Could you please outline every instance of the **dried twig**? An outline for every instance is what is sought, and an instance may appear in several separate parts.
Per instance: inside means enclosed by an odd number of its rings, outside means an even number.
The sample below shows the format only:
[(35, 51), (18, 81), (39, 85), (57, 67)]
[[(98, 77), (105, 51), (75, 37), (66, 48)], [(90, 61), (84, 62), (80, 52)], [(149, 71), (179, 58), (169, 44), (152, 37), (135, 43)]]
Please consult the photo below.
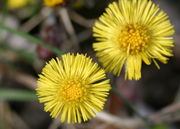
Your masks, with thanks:
[(175, 103), (173, 104), (172, 104), (164, 108), (158, 112), (154, 114), (153, 114), (148, 118), (152, 121), (154, 122), (152, 123), (158, 123), (165, 122), (169, 123), (171, 122), (180, 121), (180, 113), (179, 115), (180, 109), (180, 103)]
[(74, 125), (72, 124), (65, 124), (65, 129), (76, 129)]
[(53, 120), (48, 128), (49, 129), (57, 129), (61, 124), (59, 120), (59, 117)]
[[(122, 118), (112, 115), (108, 113), (103, 112), (99, 112), (101, 113), (98, 113), (96, 119), (103, 121), (105, 121), (104, 122), (119, 128), (128, 129), (136, 129), (141, 128), (145, 126), (145, 124), (142, 120), (135, 118)], [(164, 123), (168, 123), (180, 121), (180, 116), (178, 112), (180, 112), (180, 103), (175, 103), (166, 107), (160, 111), (151, 115), (148, 117), (147, 118), (153, 123), (151, 124)]]
[(47, 7), (44, 7), (41, 11), (40, 13), (33, 17), (25, 23), (22, 25), (20, 29), (24, 32), (28, 32), (33, 29), (33, 28), (39, 24), (45, 19), (52, 14), (52, 9)]
[(10, 77), (16, 81), (22, 84), (28, 88), (34, 90), (37, 86), (36, 78), (35, 78), (32, 76), (28, 74), (20, 72), (16, 72), (14, 71), (9, 67), (5, 66), (5, 63), (4, 65), (1, 61), (0, 64), (1, 68), (0, 66), (0, 72), (3, 76), (7, 76)]
[(75, 22), (82, 26), (87, 27), (85, 28), (89, 28), (93, 26), (95, 20), (93, 19), (89, 19), (91, 20), (86, 19), (74, 11), (73, 10), (69, 10), (69, 14), (71, 19)]
[(104, 122), (119, 128), (128, 129), (134, 129), (138, 128), (143, 127), (144, 124), (143, 121), (139, 120), (141, 119), (131, 118), (132, 119), (128, 118), (121, 118), (110, 114), (105, 112), (99, 112), (98, 114), (97, 112), (97, 117), (95, 118)]
[(61, 20), (62, 21), (67, 32), (70, 36), (71, 41), (72, 43), (72, 47), (74, 47), (76, 51), (77, 50), (79, 49), (78, 39), (75, 32), (74, 28), (69, 17), (69, 15), (67, 9), (62, 7), (63, 8), (59, 8), (59, 13)]
[(0, 119), (3, 123), (4, 128), (9, 129), (15, 128), (18, 129), (16, 128), (30, 129), (26, 123), (21, 118), (18, 114), (12, 111), (11, 110), (8, 104), (8, 103), (1, 101), (0, 102)]
[(12, 121), (14, 128), (18, 129), (19, 128), (26, 129), (30, 129), (30, 127), (28, 127), (28, 126), (24, 121), (17, 113), (13, 112), (12, 111), (12, 116), (13, 120)]
[(37, 83), (35, 78), (32, 76), (28, 74), (20, 72), (16, 73), (15, 72), (15, 76), (13, 76), (14, 80), (26, 86), (31, 89), (35, 89), (37, 87)]
[(92, 31), (90, 29), (86, 29), (88, 30), (85, 30), (77, 35), (80, 43), (81, 42), (82, 42), (88, 39), (88, 37), (89, 39), (92, 34)]

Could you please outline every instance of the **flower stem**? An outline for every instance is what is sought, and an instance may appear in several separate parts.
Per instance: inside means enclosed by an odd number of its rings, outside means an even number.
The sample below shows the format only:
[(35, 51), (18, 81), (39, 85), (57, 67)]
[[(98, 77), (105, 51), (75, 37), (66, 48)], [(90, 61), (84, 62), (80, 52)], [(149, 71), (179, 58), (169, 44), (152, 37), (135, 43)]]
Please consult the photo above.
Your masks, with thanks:
[(130, 110), (131, 110), (143, 121), (144, 121), (145, 124), (149, 129), (151, 125), (147, 118), (141, 115), (138, 111), (132, 104), (122, 93), (117, 90), (117, 88), (113, 87), (112, 89), (112, 93), (113, 92), (120, 97), (120, 98)]
[(117, 77), (113, 76), (112, 77), (112, 84), (113, 88), (112, 86), (112, 92), (116, 94), (118, 97), (119, 95), (119, 97), (129, 109), (139, 117), (144, 123), (147, 128), (147, 129), (151, 129), (151, 124), (149, 120), (145, 117), (139, 113), (139, 112), (127, 98), (117, 89), (116, 81)]

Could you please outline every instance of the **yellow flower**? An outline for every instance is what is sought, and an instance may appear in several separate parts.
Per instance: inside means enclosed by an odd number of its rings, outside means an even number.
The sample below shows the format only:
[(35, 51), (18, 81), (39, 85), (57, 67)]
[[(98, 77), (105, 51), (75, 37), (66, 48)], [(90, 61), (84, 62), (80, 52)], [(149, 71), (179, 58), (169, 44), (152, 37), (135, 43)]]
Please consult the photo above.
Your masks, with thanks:
[(19, 8), (23, 7), (28, 4), (31, 0), (8, 0), (7, 3), (8, 8), (12, 9)]
[(52, 7), (63, 4), (68, 0), (44, 0), (44, 4), (47, 6)]
[(99, 67), (97, 63), (93, 63), (91, 58), (85, 56), (81, 54), (73, 55), (69, 54), (62, 55), (62, 60), (57, 58), (50, 61), (46, 65), (43, 69), (41, 74), (39, 76), (37, 92), (39, 99), (40, 103), (44, 103), (46, 112), (50, 112), (50, 117), (55, 118), (60, 115), (60, 121), (70, 123), (80, 123), (88, 120), (95, 116), (96, 112), (100, 112), (103, 108), (106, 98), (109, 93), (110, 88), (109, 79), (107, 79), (104, 70)]
[(141, 78), (141, 70), (142, 62), (145, 62), (145, 64), (150, 65), (152, 60), (159, 69), (159, 67), (156, 61), (157, 59), (163, 63), (167, 63), (168, 57), (173, 55), (171, 49), (174, 45), (173, 44), (173, 37), (170, 36), (175, 32), (171, 24), (166, 13), (159, 9), (160, 8), (150, 0), (120, 0), (119, 2), (115, 2), (111, 3), (103, 14), (95, 24), (93, 28), (93, 32), (94, 32), (93, 36), (97, 38), (97, 41), (93, 45), (94, 50), (96, 51), (100, 61), (107, 72), (112, 72), (116, 75), (119, 75), (124, 64), (125, 67), (125, 78), (129, 79), (129, 80), (133, 79), (137, 80)]

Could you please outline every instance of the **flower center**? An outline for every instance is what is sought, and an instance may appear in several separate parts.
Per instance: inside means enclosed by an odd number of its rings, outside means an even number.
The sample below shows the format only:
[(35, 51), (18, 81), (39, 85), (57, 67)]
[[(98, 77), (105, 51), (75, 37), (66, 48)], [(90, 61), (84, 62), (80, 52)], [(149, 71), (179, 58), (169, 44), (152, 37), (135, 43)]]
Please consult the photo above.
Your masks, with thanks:
[(69, 101), (73, 101), (80, 100), (84, 95), (86, 91), (85, 89), (80, 82), (76, 81), (68, 80), (70, 81), (65, 82), (62, 87), (62, 92), (64, 100)]
[(126, 54), (134, 55), (145, 50), (146, 47), (147, 49), (148, 42), (150, 38), (150, 37), (147, 30), (144, 26), (136, 24), (131, 24), (127, 26), (123, 29), (122, 30), (119, 38), (120, 40), (120, 46), (121, 50), (125, 51), (126, 52), (128, 53)]

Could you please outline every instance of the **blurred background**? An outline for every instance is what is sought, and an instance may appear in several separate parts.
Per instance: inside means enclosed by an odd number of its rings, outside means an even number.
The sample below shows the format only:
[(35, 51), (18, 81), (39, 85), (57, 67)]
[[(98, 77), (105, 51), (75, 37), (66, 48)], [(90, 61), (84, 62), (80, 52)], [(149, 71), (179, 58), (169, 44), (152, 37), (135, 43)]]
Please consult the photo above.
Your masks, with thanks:
[(113, 78), (113, 85), (116, 84), (116, 90), (112, 90), (103, 112), (97, 114), (97, 117), (85, 123), (79, 124), (69, 125), (62, 123), (55, 119), (51, 119), (49, 113), (43, 112), (43, 105), (39, 103), (36, 96), (35, 89), (37, 86), (36, 82), (39, 74), (46, 61), (65, 52), (75, 52), (86, 53), (96, 61), (95, 54), (92, 48), (92, 44), (95, 40), (92, 36), (92, 27), (95, 21), (104, 11), (108, 4), (115, 0), (68, 0), (63, 6), (55, 7), (56, 8), (45, 7), (42, 0), (27, 0), (22, 4), (18, 4), (18, 0), (0, 0), (0, 129), (180, 129), (180, 71), (180, 0), (153, 0), (162, 9), (168, 14), (172, 23), (174, 24), (176, 32), (174, 36), (175, 40), (174, 55), (166, 65), (160, 63), (161, 70), (158, 70), (155, 65), (147, 66), (143, 64), (142, 75), (142, 79), (138, 81), (132, 81), (124, 80), (124, 75), (114, 78), (111, 74), (107, 74), (109, 78)]

